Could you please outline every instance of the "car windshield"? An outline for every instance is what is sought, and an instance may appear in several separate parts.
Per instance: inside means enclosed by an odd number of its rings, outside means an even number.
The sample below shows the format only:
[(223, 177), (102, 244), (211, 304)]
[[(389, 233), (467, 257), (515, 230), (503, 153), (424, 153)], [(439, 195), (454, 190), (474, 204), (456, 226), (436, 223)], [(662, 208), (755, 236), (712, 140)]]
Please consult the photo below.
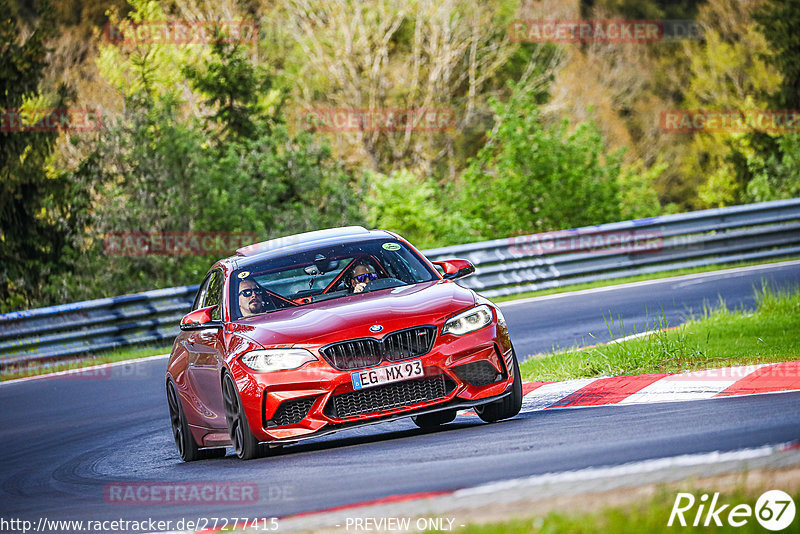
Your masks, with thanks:
[(409, 285), (438, 279), (437, 274), (404, 244), (395, 240), (373, 240), (364, 242), (332, 246), (272, 259), (233, 272), (231, 287), (231, 308), (235, 319), (342, 297), (383, 289)]

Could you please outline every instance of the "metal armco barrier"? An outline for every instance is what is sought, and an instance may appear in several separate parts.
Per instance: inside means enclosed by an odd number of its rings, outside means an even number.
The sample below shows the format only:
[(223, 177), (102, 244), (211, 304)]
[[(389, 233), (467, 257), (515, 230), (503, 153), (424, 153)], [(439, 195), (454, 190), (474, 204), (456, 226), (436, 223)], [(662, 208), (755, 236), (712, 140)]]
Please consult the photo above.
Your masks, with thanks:
[[(489, 298), (606, 279), (714, 264), (800, 255), (800, 202), (799, 198), (664, 216), (434, 249), (422, 252), (430, 259), (465, 258), (475, 264), (477, 273), (459, 282)], [(171, 340), (177, 335), (179, 319), (189, 310), (198, 286), (194, 285), (11, 313), (0, 315), (0, 367), (32, 360), (73, 357), (116, 347)]]
[(716, 264), (774, 258), (800, 254), (800, 198), (685, 213), (483, 242), (446, 247), (424, 251), (427, 257), (434, 260), (456, 257), (470, 260), (476, 267), (476, 274), (463, 280), (462, 284), (490, 298), (607, 279)]
[(0, 366), (21, 363), (25, 361), (76, 356), (118, 347), (146, 343), (159, 343), (177, 336), (179, 319), (189, 311), (199, 284), (152, 291), (142, 293), (9, 313), (0, 315)]

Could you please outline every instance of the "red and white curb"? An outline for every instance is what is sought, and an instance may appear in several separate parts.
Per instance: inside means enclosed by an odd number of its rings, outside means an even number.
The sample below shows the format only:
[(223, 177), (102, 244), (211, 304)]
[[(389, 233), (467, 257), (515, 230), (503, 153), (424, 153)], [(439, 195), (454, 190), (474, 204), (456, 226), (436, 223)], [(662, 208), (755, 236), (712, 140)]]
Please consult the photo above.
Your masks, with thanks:
[[(674, 481), (689, 475), (677, 472), (677, 468), (702, 468), (702, 471), (688, 473), (693, 476), (708, 475), (712, 465), (734, 465), (746, 462), (752, 467), (759, 467), (757, 461), (768, 458), (777, 453), (795, 453), (790, 462), (796, 464), (800, 441), (734, 451), (703, 453), (635, 462), (618, 466), (589, 468), (577, 471), (547, 474), (489, 483), (455, 490), (402, 494), (315, 511), (280, 517), (281, 530), (290, 531), (324, 530), (329, 531), (348, 531), (344, 526), (349, 518), (403, 516), (414, 517), (424, 514), (439, 514), (486, 505), (488, 495), (499, 503), (528, 499), (533, 500), (559, 495), (559, 485), (572, 484), (570, 491), (576, 491), (574, 484), (580, 484), (584, 491), (596, 491), (641, 485), (641, 475), (662, 472), (661, 482)], [(782, 363), (753, 365), (671, 374), (634, 375), (570, 380), (558, 382), (523, 382), (523, 412), (550, 409), (683, 401), (800, 390), (800, 360)], [(216, 533), (220, 530), (205, 530), (202, 534)], [(472, 409), (460, 415), (475, 415)], [(720, 470), (720, 474), (727, 472), (729, 468)]]
[(606, 405), (622, 405), (699, 400), (721, 397), (800, 390), (800, 360), (781, 363), (753, 365), (671, 374), (656, 374), (576, 379), (559, 382), (523, 382), (523, 412), (557, 408), (571, 408)]

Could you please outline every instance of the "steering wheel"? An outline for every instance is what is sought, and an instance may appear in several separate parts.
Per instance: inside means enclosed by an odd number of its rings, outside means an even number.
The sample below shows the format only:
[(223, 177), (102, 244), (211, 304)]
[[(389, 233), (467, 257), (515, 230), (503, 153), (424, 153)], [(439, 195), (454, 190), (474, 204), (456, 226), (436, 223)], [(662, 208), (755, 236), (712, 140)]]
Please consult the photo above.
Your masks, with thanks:
[(394, 278), (376, 278), (378, 279), (371, 280), (366, 284), (363, 291), (372, 291), (376, 290), (396, 287), (400, 286), (405, 285), (401, 280)]

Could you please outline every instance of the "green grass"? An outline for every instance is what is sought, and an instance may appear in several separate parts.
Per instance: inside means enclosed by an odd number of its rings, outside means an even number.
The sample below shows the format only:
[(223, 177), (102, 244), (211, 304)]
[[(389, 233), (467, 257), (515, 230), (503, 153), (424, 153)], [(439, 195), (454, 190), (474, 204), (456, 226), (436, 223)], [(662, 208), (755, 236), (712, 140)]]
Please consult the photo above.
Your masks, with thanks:
[(776, 259), (712, 265), (653, 273), (578, 284), (555, 288), (545, 289), (506, 296), (492, 298), (492, 301), (497, 303), (553, 294), (563, 293), (640, 281), (660, 279), (689, 274), (693, 274), (751, 266), (776, 263), (800, 259), (800, 255)]
[[(723, 527), (715, 526), (701, 526), (706, 519), (707, 505), (697, 527), (692, 526), (701, 494), (707, 494), (711, 497), (718, 490), (707, 488), (688, 490), (698, 500), (692, 509), (683, 514), (688, 526), (683, 527), (676, 520), (671, 527), (667, 525), (678, 491), (660, 488), (653, 498), (620, 507), (607, 507), (591, 513), (575, 513), (551, 512), (543, 516), (482, 525), (468, 525), (455, 531), (461, 534), (584, 534), (607, 533), (623, 534), (627, 533), (672, 534), (676, 532), (700, 532), (704, 533), (735, 532), (741, 534), (770, 532), (761, 526), (753, 515), (747, 518), (747, 523), (739, 528), (728, 525), (728, 514), (733, 507), (740, 504), (747, 504), (753, 509), (758, 498), (764, 490), (777, 488), (744, 489), (740, 487), (731, 492), (720, 492), (717, 508), (725, 504), (731, 505), (718, 515)], [(798, 532), (800, 520), (796, 515), (794, 522), (782, 532)], [(791, 494), (795, 502), (800, 502), (800, 491)]]
[(51, 373), (59, 371), (69, 370), (126, 360), (142, 358), (171, 352), (171, 345), (148, 345), (137, 347), (122, 347), (100, 352), (88, 357), (82, 358), (77, 357), (58, 361), (32, 361), (13, 366), (4, 367), (0, 373), (0, 382), (15, 379)]
[[(702, 315), (674, 329), (668, 329), (663, 318), (656, 326), (657, 330), (642, 337), (619, 342), (534, 356), (523, 363), (520, 370), (526, 380), (557, 380), (633, 374), (668, 373), (741, 365), (800, 360), (800, 287), (778, 294), (765, 287), (756, 291), (756, 310), (751, 312), (740, 310), (730, 311), (721, 303), (716, 308), (706, 307)], [(613, 332), (621, 327), (617, 322), (609, 322), (609, 330)]]

